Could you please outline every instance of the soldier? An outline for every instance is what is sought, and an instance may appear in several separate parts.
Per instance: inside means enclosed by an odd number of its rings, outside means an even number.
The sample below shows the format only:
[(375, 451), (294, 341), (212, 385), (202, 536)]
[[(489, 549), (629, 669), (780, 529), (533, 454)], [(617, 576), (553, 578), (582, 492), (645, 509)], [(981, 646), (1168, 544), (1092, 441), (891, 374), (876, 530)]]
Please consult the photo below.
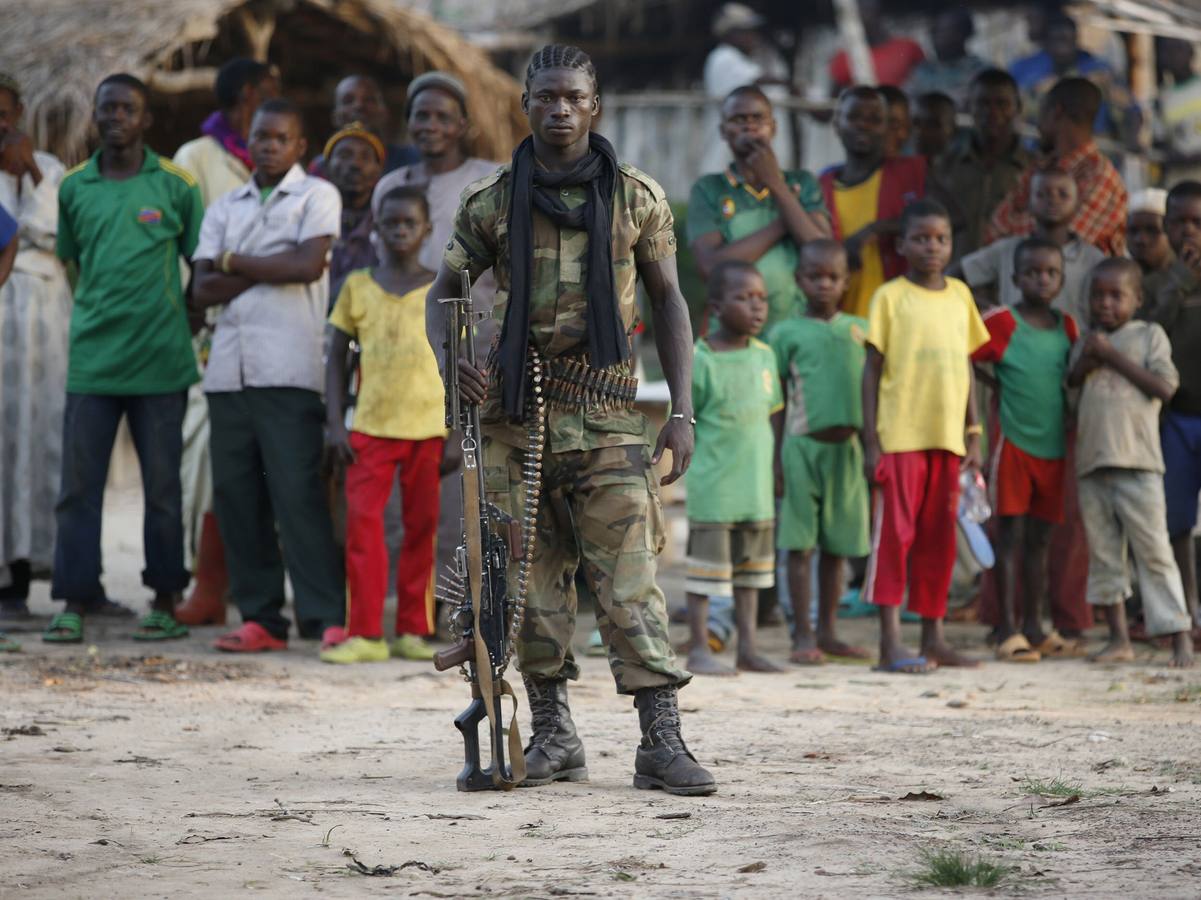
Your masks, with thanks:
[[(654, 465), (669, 449), (673, 465), (663, 483), (676, 481), (688, 467), (694, 444), (690, 390), (692, 339), (686, 304), (678, 286), (672, 214), (657, 182), (616, 158), (611, 144), (590, 130), (600, 106), (594, 65), (586, 54), (573, 46), (548, 45), (529, 62), (523, 98), (532, 133), (514, 152), (512, 164), (467, 188), (427, 308), (427, 329), (436, 348), (442, 344), (444, 315), (435, 300), (459, 295), (459, 272), (466, 267), (473, 279), (493, 267), (497, 283), (495, 314), (504, 323), (483, 370), (458, 362), (463, 395), (480, 404), (485, 440), (485, 481), (491, 502), (519, 518), (529, 485), (525, 484), (530, 419), (549, 398), (529, 590), (516, 649), (532, 712), (532, 736), (526, 748), (527, 786), (586, 779), (585, 754), (569, 712), (566, 682), (580, 673), (571, 649), (577, 603), (573, 577), (579, 565), (598, 604), (598, 624), (605, 639), (618, 692), (634, 696), (642, 731), (633, 786), (691, 795), (715, 792), (715, 779), (694, 759), (681, 738), (677, 691), (691, 676), (679, 666), (669, 644), (664, 596), (655, 583), (655, 558), (665, 540)], [(656, 343), (672, 397), (672, 413), (651, 456), (645, 417), (631, 408), (635, 384), (630, 336), (636, 324), (635, 278), (641, 277), (650, 302)], [(532, 385), (531, 360), (542, 359), (541, 394)]]

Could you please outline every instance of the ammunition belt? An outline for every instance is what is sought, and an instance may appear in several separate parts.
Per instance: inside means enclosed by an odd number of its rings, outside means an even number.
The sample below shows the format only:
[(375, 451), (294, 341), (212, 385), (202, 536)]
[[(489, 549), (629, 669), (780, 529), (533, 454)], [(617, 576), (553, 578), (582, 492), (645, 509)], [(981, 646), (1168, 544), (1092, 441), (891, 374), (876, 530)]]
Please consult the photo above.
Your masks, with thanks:
[(526, 404), (527, 441), (523, 466), (524, 500), (522, 509), (513, 511), (515, 516), (520, 514), (520, 546), (511, 548), (517, 561), (517, 591), (511, 609), (504, 663), (506, 667), (520, 638), (525, 616), (537, 529), (537, 521), (541, 499), (543, 460), (546, 437), (546, 417), (544, 383), (544, 361), (537, 349), (530, 346), (527, 370), (531, 382)]
[(576, 410), (599, 411), (626, 410), (633, 408), (639, 380), (631, 374), (629, 363), (620, 363), (605, 369), (594, 368), (578, 355), (545, 359), (545, 400), (550, 407), (561, 410)]

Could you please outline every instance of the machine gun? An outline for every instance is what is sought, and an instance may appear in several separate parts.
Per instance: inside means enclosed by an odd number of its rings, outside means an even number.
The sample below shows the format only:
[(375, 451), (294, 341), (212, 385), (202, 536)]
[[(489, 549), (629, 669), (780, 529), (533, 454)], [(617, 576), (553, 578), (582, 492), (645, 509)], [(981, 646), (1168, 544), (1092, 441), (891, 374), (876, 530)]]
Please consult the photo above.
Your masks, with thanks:
[[(459, 791), (509, 790), (526, 777), (522, 743), (516, 720), (517, 698), (504, 676), (521, 625), (541, 479), (542, 444), (545, 432), (541, 398), (541, 366), (536, 357), (531, 365), (534, 384), (528, 455), (525, 472), (527, 484), (524, 523), (519, 523), (487, 500), (483, 472), (483, 453), (479, 406), (463, 399), (457, 365), (461, 356), (475, 367), (476, 353), (472, 336), (476, 322), (491, 313), (476, 314), (471, 296), (469, 272), (462, 270), (462, 297), (440, 300), (446, 311), (445, 363), (447, 428), (462, 434), (462, 531), (450, 573), (440, 580), (439, 598), (455, 607), (450, 621), (460, 640), (435, 656), (434, 665), (439, 672), (459, 665), (471, 687), (472, 702), (453, 722), (464, 740), (465, 765), (455, 781)], [(485, 768), (481, 762), (479, 724), (487, 719), (492, 762)], [(518, 561), (517, 596), (509, 595), (508, 565)], [(507, 729), (508, 763), (502, 698), (513, 698)]]

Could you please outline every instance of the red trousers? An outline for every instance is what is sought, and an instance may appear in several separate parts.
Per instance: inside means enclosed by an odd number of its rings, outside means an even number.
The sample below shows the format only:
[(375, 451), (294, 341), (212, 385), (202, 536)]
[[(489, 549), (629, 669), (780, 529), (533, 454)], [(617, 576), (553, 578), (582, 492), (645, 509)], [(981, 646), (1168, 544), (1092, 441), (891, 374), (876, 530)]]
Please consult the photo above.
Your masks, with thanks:
[[(1075, 431), (1069, 431), (1067, 437), (1067, 453), (1065, 462), (1064, 521), (1053, 528), (1050, 539), (1047, 581), (1051, 621), (1056, 630), (1075, 634), (1091, 628), (1093, 624), (1092, 610), (1086, 600), (1086, 590), (1088, 570), (1088, 547), (1077, 499), (1077, 479), (1075, 473)], [(995, 580), (992, 572), (985, 572), (981, 585), (979, 618), (982, 623), (995, 626), (1000, 623), (1001, 618)], [(1020, 571), (1015, 573), (1018, 596), (1022, 590)], [(1022, 610), (1020, 604), (1015, 613), (1020, 626)]]
[(943, 449), (883, 454), (876, 474), (877, 486), (874, 492), (872, 546), (863, 593), (867, 600), (881, 606), (900, 606), (908, 587), (908, 610), (924, 618), (941, 618), (945, 616), (950, 583), (956, 556), (956, 535), (961, 457)]
[(429, 635), (433, 632), (434, 618), (433, 582), (436, 534), (439, 515), (439, 470), (444, 442), (442, 438), (419, 440), (386, 439), (353, 432), (350, 438), (356, 459), (346, 472), (346, 565), (349, 588), (348, 635), (381, 639), (389, 568), (384, 528), (384, 511), (399, 467), (402, 496), (403, 541), (397, 573), (397, 634)]

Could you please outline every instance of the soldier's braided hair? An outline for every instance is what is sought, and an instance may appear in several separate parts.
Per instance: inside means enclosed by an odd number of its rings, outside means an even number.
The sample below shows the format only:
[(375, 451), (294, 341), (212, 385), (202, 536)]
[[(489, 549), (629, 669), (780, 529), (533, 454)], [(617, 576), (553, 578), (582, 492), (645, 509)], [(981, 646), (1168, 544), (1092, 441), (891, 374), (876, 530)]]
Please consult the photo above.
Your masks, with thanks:
[(532, 56), (527, 68), (525, 83), (527, 87), (538, 72), (550, 69), (575, 69), (583, 72), (590, 78), (595, 92), (598, 86), (598, 81), (595, 65), (587, 53), (575, 46), (558, 44), (549, 44), (544, 46)]

